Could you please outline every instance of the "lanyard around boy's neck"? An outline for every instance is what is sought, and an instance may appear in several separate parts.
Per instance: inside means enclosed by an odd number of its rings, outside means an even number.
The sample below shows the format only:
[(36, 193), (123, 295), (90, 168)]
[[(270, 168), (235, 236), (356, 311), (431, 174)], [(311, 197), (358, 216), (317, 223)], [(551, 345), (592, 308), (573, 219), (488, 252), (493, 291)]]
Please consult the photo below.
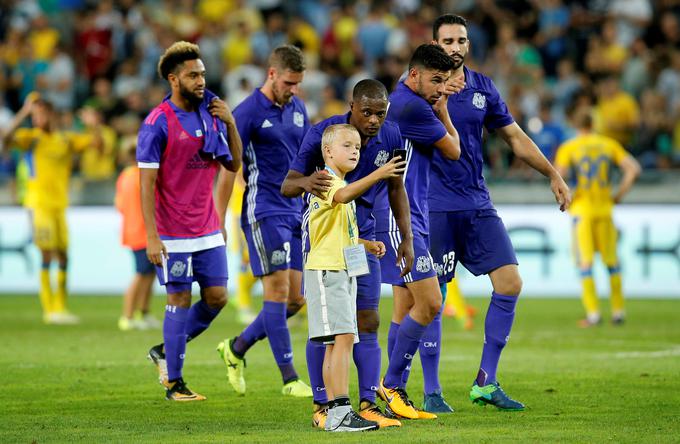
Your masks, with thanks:
[[(357, 244), (356, 238), (353, 227), (352, 215), (355, 214), (355, 207), (354, 202), (351, 202), (349, 206), (350, 210), (347, 214), (348, 220), (348, 232), (350, 240), (353, 244)], [(324, 168), (327, 171), (333, 176), (340, 178), (331, 168), (326, 165)]]

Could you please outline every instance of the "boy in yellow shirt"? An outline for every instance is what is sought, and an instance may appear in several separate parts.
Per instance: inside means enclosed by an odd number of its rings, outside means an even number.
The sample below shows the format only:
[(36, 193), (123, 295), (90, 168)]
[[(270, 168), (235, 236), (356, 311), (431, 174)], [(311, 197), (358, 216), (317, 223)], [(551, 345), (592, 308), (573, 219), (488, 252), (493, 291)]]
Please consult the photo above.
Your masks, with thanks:
[[(621, 201), (624, 195), (629, 191), (640, 172), (640, 165), (615, 139), (592, 132), (593, 123), (589, 110), (582, 110), (574, 116), (574, 124), (578, 132), (577, 136), (560, 146), (556, 155), (556, 167), (562, 176), (571, 180), (574, 193), (569, 211), (573, 218), (573, 232), (575, 256), (581, 275), (583, 289), (582, 299), (586, 312), (586, 318), (579, 323), (583, 328), (599, 324), (601, 320), (599, 305), (592, 273), (592, 268), (595, 251), (599, 252), (601, 259), (607, 267), (610, 275), (610, 296), (613, 324), (623, 324), (625, 317), (620, 270), (616, 249), (617, 233), (612, 217), (613, 206)], [(612, 193), (612, 178), (610, 172), (613, 166), (620, 168), (623, 174), (617, 193)]]
[(330, 188), (323, 199), (312, 195), (310, 202), (309, 230), (310, 250), (305, 264), (304, 277), (304, 290), (308, 308), (309, 334), (311, 340), (326, 343), (326, 349), (323, 366), (323, 377), (329, 401), (329, 408), (325, 425), (327, 431), (348, 432), (378, 429), (378, 423), (361, 418), (352, 408), (348, 394), (349, 365), (353, 346), (358, 337), (356, 314), (356, 276), (369, 273), (366, 251), (381, 258), (386, 252), (383, 242), (358, 239), (358, 231), (354, 201), (378, 181), (403, 174), (406, 163), (397, 157), (369, 175), (348, 185), (344, 180), (345, 175), (356, 167), (360, 156), (361, 139), (357, 130), (349, 124), (330, 125), (323, 133), (321, 145), (327, 173), (331, 176)]

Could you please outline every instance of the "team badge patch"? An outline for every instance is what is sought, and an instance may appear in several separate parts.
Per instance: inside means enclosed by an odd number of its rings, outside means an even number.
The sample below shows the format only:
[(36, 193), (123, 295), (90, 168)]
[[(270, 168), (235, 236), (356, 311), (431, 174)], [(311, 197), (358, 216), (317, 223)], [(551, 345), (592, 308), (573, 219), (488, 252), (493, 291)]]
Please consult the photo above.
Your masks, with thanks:
[(486, 104), (486, 98), (483, 94), (476, 92), (475, 92), (472, 99), (472, 102), (475, 107), (479, 109), (484, 109)]
[(435, 263), (434, 266), (434, 268), (438, 276), (443, 276), (444, 274), (444, 269), (443, 265)]
[(180, 261), (175, 261), (172, 265), (171, 269), (170, 270), (170, 274), (175, 277), (179, 277), (183, 275), (184, 274), (186, 269), (186, 265), (184, 262)]
[(271, 264), (275, 266), (282, 265), (286, 260), (286, 252), (283, 250), (275, 250), (272, 254), (271, 260)]
[(304, 123), (304, 115), (298, 112), (294, 112), (293, 115), (293, 121), (295, 125), (299, 127), (303, 127)]
[(387, 163), (389, 157), (389, 153), (388, 152), (384, 150), (380, 150), (377, 154), (375, 159), (374, 164), (377, 168), (381, 167)]
[(426, 256), (421, 256), (417, 258), (416, 266), (416, 270), (421, 273), (426, 273), (430, 271), (432, 266), (432, 262), (430, 258)]

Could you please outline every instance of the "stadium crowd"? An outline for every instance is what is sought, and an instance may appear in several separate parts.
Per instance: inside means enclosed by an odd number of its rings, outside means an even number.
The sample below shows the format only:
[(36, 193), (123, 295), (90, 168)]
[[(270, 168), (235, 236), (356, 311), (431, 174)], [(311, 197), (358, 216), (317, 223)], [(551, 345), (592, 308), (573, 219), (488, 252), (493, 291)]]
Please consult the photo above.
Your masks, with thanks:
[[(263, 82), (266, 58), (275, 46), (289, 42), (304, 50), (307, 67), (301, 94), (313, 123), (345, 111), (347, 95), (360, 78), (378, 78), (391, 91), (404, 70), (409, 56), (418, 45), (431, 40), (431, 23), (440, 13), (453, 12), (468, 17), (471, 54), (465, 63), (490, 75), (519, 123), (527, 132), (551, 161), (557, 147), (573, 133), (566, 117), (572, 107), (595, 105), (595, 130), (613, 137), (629, 148), (645, 169), (663, 170), (680, 167), (680, 0), (450, 0), (446, 1), (404, 0), (283, 1), (279, 0), (63, 0), (59, 1), (3, 0), (0, 9), (0, 130), (6, 127), (31, 91), (37, 91), (58, 109), (61, 127), (83, 129), (82, 110), (94, 111), (102, 129), (103, 146), (83, 152), (75, 169), (87, 191), (80, 203), (111, 203), (116, 175), (123, 165), (122, 156), (135, 141), (140, 121), (167, 93), (167, 87), (156, 74), (156, 63), (164, 48), (179, 39), (198, 43), (208, 69), (208, 87), (225, 98), (232, 108)], [(492, 135), (484, 146), (489, 178), (539, 177), (516, 161), (511, 151)], [(23, 176), (19, 152), (6, 149), (0, 160), (0, 186), (7, 186)]]

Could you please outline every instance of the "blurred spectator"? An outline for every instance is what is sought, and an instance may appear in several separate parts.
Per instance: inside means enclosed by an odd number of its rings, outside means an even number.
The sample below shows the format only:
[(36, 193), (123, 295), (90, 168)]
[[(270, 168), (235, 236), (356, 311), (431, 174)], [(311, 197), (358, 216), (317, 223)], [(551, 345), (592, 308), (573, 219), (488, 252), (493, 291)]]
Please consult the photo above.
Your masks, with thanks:
[(87, 79), (91, 80), (98, 76), (107, 74), (111, 65), (113, 60), (112, 39), (112, 34), (111, 29), (101, 28), (97, 27), (96, 21), (97, 17), (96, 12), (92, 10), (87, 10), (81, 14), (78, 20), (75, 44), (78, 49), (76, 53), (78, 58), (81, 69)]
[(35, 59), (33, 55), (33, 48), (29, 41), (25, 41), (21, 44), (18, 62), (15, 65), (11, 78), (12, 86), (17, 89), (19, 94), (18, 98), (21, 103), (23, 103), (28, 94), (36, 90), (43, 90), (46, 84), (45, 76), (49, 64), (45, 61)]
[(252, 49), (255, 62), (262, 65), (266, 64), (268, 56), (274, 48), (285, 43), (286, 43), (286, 20), (282, 10), (278, 8), (262, 11), (264, 19), (264, 27), (251, 36), (251, 41)]
[(556, 151), (560, 144), (566, 140), (564, 131), (562, 125), (556, 122), (551, 116), (552, 103), (544, 100), (541, 104), (539, 114), (537, 117), (529, 119), (527, 126), (529, 135), (539, 148), (545, 157), (551, 162), (553, 162)]
[(117, 158), (117, 134), (113, 129), (103, 123), (103, 114), (98, 110), (91, 107), (84, 107), (78, 115), (85, 126), (85, 134), (92, 134), (98, 132), (101, 138), (101, 143), (97, 146), (84, 150), (80, 159), (80, 170), (87, 193), (84, 194), (83, 204), (102, 202), (105, 198), (112, 197), (112, 181), (115, 177)]
[(554, 98), (553, 115), (558, 121), (563, 122), (567, 119), (565, 112), (567, 108), (572, 101), (575, 94), (582, 86), (582, 82), (580, 76), (576, 73), (572, 59), (564, 58), (557, 63), (557, 79), (551, 89), (553, 100)]
[(123, 99), (130, 94), (136, 91), (143, 91), (148, 85), (148, 80), (142, 77), (139, 72), (137, 63), (135, 59), (127, 59), (121, 63), (117, 71), (112, 85), (113, 95), (118, 99)]
[(680, 105), (680, 49), (670, 51), (669, 56), (669, 63), (661, 72), (658, 77), (656, 87), (657, 91), (666, 99), (666, 111), (670, 116)]
[(633, 152), (643, 166), (650, 168), (669, 168), (672, 149), (672, 138), (673, 122), (671, 117), (666, 111), (665, 97), (651, 89), (647, 89), (641, 94), (641, 117), (640, 126), (635, 135), (635, 143), (633, 147)]
[(47, 100), (51, 102), (57, 111), (65, 111), (73, 109), (74, 105), (75, 93), (74, 89), (76, 73), (72, 55), (67, 52), (67, 48), (63, 42), (58, 42), (54, 49), (52, 58), (45, 75), (45, 96)]
[(223, 66), (229, 70), (233, 70), (244, 64), (252, 63), (252, 47), (251, 43), (252, 39), (249, 26), (245, 18), (237, 21), (234, 28), (228, 33), (223, 45), (222, 56)]
[(617, 28), (613, 20), (606, 20), (603, 25), (600, 38), (594, 37), (590, 42), (585, 61), (586, 68), (592, 73), (613, 74), (619, 74), (622, 70), (628, 56), (628, 52), (625, 46), (620, 43), (617, 34)]
[(535, 37), (535, 41), (540, 50), (543, 62), (543, 65), (547, 75), (551, 76), (555, 76), (557, 62), (566, 54), (567, 48), (566, 34), (570, 19), (570, 11), (561, 0), (544, 0), (540, 2), (540, 7), (538, 19), (538, 32)]
[(597, 102), (594, 112), (594, 128), (596, 132), (613, 138), (630, 149), (635, 129), (639, 128), (640, 118), (639, 106), (632, 96), (620, 89), (618, 77), (613, 75), (609, 75), (602, 79), (597, 86)]
[(624, 66), (621, 80), (623, 89), (638, 99), (643, 89), (649, 85), (651, 81), (650, 68), (652, 54), (642, 39), (638, 38), (632, 43), (630, 56)]
[(251, 65), (242, 65), (230, 71), (224, 76), (223, 83), (223, 88), (226, 92), (227, 102), (229, 106), (233, 109), (246, 97), (251, 94), (254, 88), (258, 88), (264, 83), (265, 77), (265, 71), (261, 68)]
[(224, 37), (221, 31), (221, 27), (216, 23), (208, 22), (203, 25), (203, 32), (197, 43), (200, 47), (202, 60), (206, 68), (206, 84), (207, 88), (219, 95), (219, 90), (223, 72), (222, 55), (222, 42)]
[(47, 17), (41, 14), (32, 19), (31, 25), (31, 29), (28, 35), (29, 41), (32, 47), (34, 56), (36, 60), (48, 62), (52, 57), (54, 50), (60, 39), (58, 31), (54, 28), (50, 26)]
[(369, 72), (374, 72), (376, 60), (383, 57), (387, 54), (387, 42), (390, 32), (391, 26), (387, 23), (391, 21), (388, 15), (387, 3), (379, 0), (372, 0), (368, 15), (361, 23), (358, 30), (357, 39), (364, 57), (364, 63)]
[(627, 47), (632, 43), (634, 39), (642, 36), (645, 28), (651, 21), (652, 17), (652, 7), (649, 0), (610, 0), (608, 7), (608, 11), (611, 17), (616, 20), (616, 24), (618, 36), (618, 41), (622, 46)]
[(113, 93), (113, 89), (110, 80), (105, 77), (97, 77), (92, 84), (92, 95), (85, 101), (85, 105), (97, 109), (103, 113), (105, 120), (110, 120), (121, 110), (121, 106), (120, 102)]

